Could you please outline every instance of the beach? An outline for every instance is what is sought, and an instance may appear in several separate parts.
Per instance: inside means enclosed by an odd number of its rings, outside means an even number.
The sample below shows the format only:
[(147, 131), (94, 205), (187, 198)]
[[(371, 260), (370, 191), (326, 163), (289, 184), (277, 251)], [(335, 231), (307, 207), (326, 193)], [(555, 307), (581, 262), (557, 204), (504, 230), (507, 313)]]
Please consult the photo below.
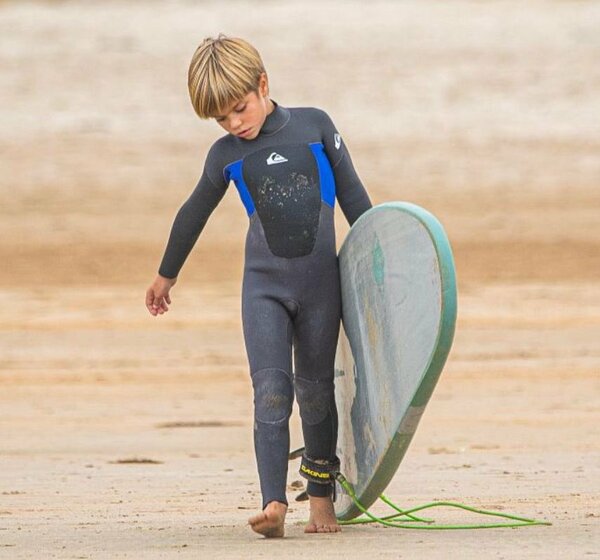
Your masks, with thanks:
[[(0, 2), (0, 258), (0, 559), (222, 558), (448, 558), (595, 558), (600, 556), (600, 102), (600, 2), (433, 2), (135, 2)], [(144, 306), (144, 293), (156, 275), (173, 219), (201, 176), (207, 151), (223, 132), (214, 122), (198, 120), (187, 97), (187, 67), (201, 38), (222, 32), (246, 38), (260, 50), (269, 74), (272, 98), (285, 107), (314, 106), (327, 110), (339, 129), (374, 205), (399, 199), (425, 207), (441, 221), (452, 245), (458, 279), (458, 320), (453, 348), (409, 450), (385, 494), (404, 508), (442, 499), (553, 522), (551, 526), (465, 531), (418, 531), (370, 525), (344, 527), (340, 535), (306, 535), (307, 502), (296, 502), (299, 463), (289, 463), (286, 539), (265, 539), (249, 530), (247, 519), (261, 508), (252, 437), (253, 421), (252, 389), (242, 334), (240, 297), (247, 215), (233, 184), (209, 220), (171, 292), (170, 312), (153, 318)], [(444, 509), (431, 515), (445, 524), (486, 522), (473, 514)], [(291, 449), (303, 446), (297, 404), (291, 420)], [(340, 246), (350, 226), (336, 206), (336, 243)], [(386, 515), (386, 505), (377, 503), (372, 511)]]

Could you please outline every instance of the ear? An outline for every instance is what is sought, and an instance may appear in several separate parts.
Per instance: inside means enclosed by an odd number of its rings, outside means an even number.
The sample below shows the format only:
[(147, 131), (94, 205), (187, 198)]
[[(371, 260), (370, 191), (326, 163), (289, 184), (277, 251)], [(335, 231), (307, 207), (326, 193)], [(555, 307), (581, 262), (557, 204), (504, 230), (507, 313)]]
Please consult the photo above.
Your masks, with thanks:
[(263, 97), (267, 97), (269, 93), (269, 87), (267, 74), (264, 72), (262, 72), (259, 79), (259, 91)]

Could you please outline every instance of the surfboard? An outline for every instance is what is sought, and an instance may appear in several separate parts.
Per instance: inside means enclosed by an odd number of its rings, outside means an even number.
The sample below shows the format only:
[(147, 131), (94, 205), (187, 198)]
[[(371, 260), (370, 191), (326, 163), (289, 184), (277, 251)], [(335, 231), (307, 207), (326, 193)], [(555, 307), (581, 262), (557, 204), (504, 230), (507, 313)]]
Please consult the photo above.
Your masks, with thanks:
[[(372, 505), (394, 476), (406, 452), (445, 363), (454, 337), (457, 306), (456, 279), (451, 247), (442, 225), (431, 213), (416, 205), (405, 202), (391, 202), (375, 206), (366, 212), (353, 224), (339, 252), (342, 299), (342, 323), (336, 356), (335, 379), (339, 424), (337, 453), (341, 462), (341, 472), (353, 486), (358, 499), (365, 508)], [(362, 513), (336, 481), (336, 516), (342, 520), (352, 519)]]

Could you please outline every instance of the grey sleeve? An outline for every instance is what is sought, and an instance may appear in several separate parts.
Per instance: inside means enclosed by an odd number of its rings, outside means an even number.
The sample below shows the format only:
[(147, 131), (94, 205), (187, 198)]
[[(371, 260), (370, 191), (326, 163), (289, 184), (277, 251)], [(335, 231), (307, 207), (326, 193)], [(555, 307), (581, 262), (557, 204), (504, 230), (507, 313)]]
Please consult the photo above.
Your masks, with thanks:
[(214, 153), (212, 148), (208, 155), (202, 175), (196, 187), (187, 200), (179, 210), (175, 218), (161, 264), (158, 271), (161, 276), (168, 278), (173, 278), (177, 277), (184, 263), (196, 242), (208, 219), (223, 197), (227, 189), (227, 184), (214, 160)]
[(336, 197), (347, 220), (351, 226), (364, 212), (373, 206), (366, 190), (354, 168), (349, 152), (344, 142), (327, 113), (322, 112), (322, 137), (326, 153), (332, 166), (336, 187)]

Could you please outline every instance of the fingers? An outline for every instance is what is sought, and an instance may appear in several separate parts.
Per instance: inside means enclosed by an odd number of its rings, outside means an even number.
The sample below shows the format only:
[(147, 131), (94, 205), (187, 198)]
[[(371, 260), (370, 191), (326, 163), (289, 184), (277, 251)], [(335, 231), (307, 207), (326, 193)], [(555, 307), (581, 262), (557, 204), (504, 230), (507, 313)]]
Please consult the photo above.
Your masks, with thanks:
[(154, 316), (167, 312), (171, 303), (171, 299), (169, 295), (169, 291), (176, 282), (178, 278), (167, 278), (163, 277), (159, 274), (152, 285), (147, 289), (145, 303), (149, 312)]
[(159, 313), (161, 313), (161, 314), (168, 311), (168, 308), (166, 299), (169, 299), (167, 298), (160, 298), (159, 303)]
[(153, 306), (154, 300), (154, 292), (152, 288), (151, 287), (147, 290), (146, 294), (145, 303), (147, 308), (151, 314), (156, 315), (156, 313)]
[(146, 293), (146, 298), (145, 302), (148, 310), (153, 316), (161, 315), (168, 311), (169, 309), (167, 304), (171, 304), (171, 300), (168, 294), (164, 297), (157, 294), (151, 286)]
[(167, 303), (161, 298), (155, 298), (152, 303), (149, 309), (150, 313), (155, 316), (159, 313), (161, 315), (168, 311)]

